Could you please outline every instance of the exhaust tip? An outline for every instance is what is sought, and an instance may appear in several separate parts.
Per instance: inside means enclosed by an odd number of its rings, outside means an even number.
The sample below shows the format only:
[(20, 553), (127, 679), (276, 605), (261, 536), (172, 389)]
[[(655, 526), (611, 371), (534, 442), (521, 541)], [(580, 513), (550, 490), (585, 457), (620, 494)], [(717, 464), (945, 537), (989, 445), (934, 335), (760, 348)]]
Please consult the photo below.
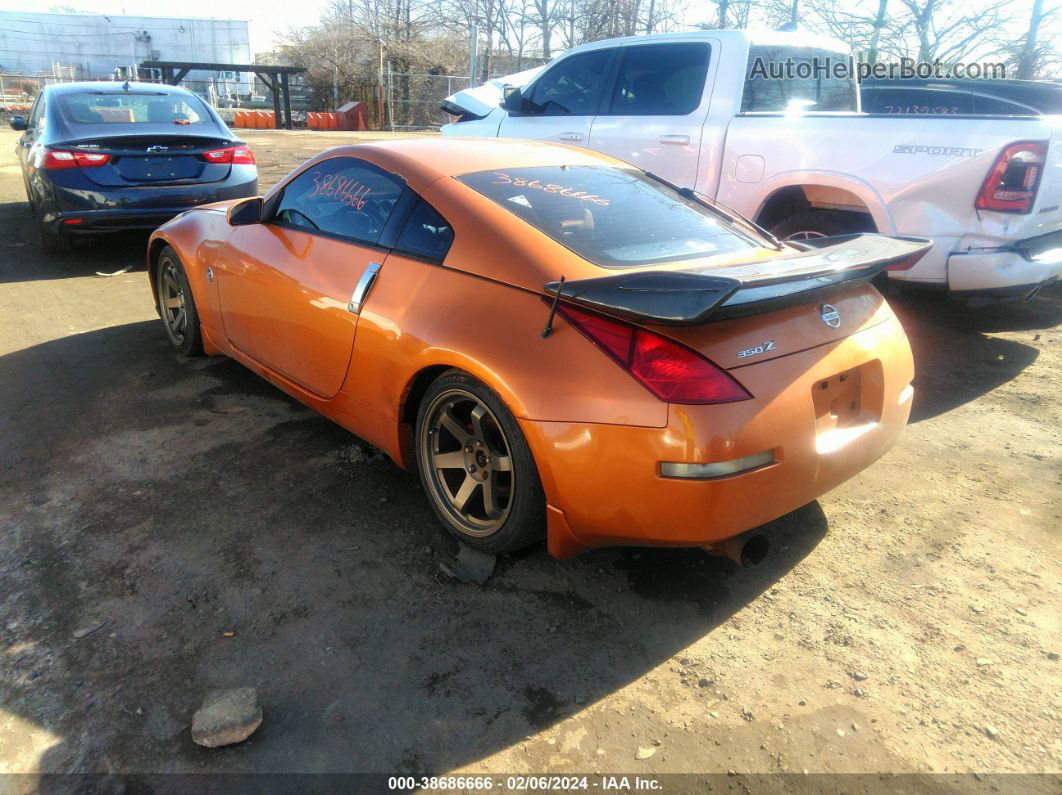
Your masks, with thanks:
[(741, 565), (747, 567), (758, 565), (766, 559), (770, 546), (768, 538), (764, 535), (754, 535), (745, 542), (741, 549), (740, 558)]
[(764, 561), (769, 551), (769, 541), (767, 536), (760, 534), (742, 534), (713, 545), (707, 548), (713, 552), (729, 558), (743, 567), (749, 567), (757, 565)]

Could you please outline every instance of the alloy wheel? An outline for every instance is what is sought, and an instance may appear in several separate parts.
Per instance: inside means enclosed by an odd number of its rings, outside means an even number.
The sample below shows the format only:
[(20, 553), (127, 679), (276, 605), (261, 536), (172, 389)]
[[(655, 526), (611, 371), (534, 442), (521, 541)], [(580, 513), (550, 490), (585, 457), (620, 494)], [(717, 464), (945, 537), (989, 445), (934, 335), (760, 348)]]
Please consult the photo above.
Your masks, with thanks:
[(482, 401), (470, 392), (452, 388), (438, 395), (425, 413), (419, 440), (421, 460), (432, 497), (460, 532), (478, 538), (493, 535), (501, 528), (509, 514), (515, 485), (510, 445), (496, 417)]
[(162, 318), (168, 334), (175, 345), (179, 345), (183, 343), (187, 330), (187, 316), (183, 283), (177, 265), (171, 260), (167, 258), (161, 261), (158, 282), (159, 301)]

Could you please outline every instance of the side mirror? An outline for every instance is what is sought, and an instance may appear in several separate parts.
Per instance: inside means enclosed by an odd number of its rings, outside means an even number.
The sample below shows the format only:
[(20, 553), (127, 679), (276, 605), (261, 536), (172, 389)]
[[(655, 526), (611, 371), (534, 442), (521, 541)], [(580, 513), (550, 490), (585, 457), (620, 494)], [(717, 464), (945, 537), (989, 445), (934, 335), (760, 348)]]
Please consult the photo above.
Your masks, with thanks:
[(26, 119), (21, 116), (12, 116), (9, 121), (10, 128), (16, 131), (24, 131), (28, 129), (28, 124)]
[(503, 90), (504, 96), (502, 106), (505, 110), (515, 112), (526, 112), (529, 108), (530, 103), (523, 96), (520, 88), (506, 85)]
[(227, 212), (227, 220), (230, 226), (251, 225), (261, 223), (263, 218), (264, 202), (261, 197), (252, 197), (238, 202), (230, 206)]

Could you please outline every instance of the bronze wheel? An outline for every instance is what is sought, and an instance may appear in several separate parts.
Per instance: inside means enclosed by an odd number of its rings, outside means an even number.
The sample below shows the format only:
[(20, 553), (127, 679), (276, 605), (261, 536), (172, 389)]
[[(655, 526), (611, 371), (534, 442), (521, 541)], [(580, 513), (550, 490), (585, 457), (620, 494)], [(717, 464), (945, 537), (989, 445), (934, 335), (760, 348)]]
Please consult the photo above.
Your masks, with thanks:
[(472, 393), (459, 389), (451, 389), (435, 397), (427, 412), (428, 421), (422, 426), (423, 459), (427, 462), (431, 496), (461, 532), (474, 537), (485, 537), (495, 534), (508, 517), (514, 485), (510, 446), (497, 419), (487, 406)]

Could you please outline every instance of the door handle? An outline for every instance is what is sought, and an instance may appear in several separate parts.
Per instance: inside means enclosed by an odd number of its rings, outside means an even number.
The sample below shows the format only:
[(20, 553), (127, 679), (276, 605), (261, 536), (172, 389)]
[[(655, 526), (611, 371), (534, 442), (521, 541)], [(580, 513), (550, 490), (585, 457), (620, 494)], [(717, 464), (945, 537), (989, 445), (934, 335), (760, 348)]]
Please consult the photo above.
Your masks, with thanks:
[(659, 143), (663, 144), (682, 145), (688, 145), (690, 142), (690, 135), (667, 134), (669, 135), (661, 135), (659, 138)]
[(559, 134), (559, 139), (565, 141), (581, 141), (583, 137), (582, 133), (576, 132), (566, 132)]
[(375, 282), (381, 267), (381, 263), (371, 262), (367, 267), (355, 287), (348, 305), (348, 311), (356, 315), (360, 314), (362, 307), (367, 296)]

